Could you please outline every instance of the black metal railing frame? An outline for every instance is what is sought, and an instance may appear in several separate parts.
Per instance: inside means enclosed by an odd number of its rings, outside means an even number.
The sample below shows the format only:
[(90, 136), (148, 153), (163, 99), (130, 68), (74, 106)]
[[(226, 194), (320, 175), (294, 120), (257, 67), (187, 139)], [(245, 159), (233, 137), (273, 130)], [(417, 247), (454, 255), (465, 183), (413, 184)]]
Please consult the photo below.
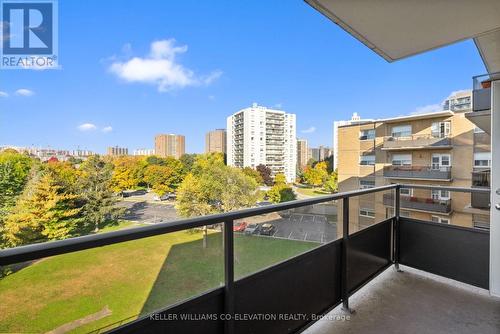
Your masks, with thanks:
[[(47, 257), (129, 241), (215, 224), (223, 223), (224, 251), (224, 310), (226, 314), (233, 315), (235, 302), (234, 297), (234, 237), (233, 224), (234, 220), (270, 213), (338, 200), (342, 199), (343, 227), (341, 289), (341, 299), (344, 309), (349, 310), (348, 270), (347, 255), (349, 247), (349, 198), (358, 196), (391, 190), (395, 190), (394, 216), (387, 219), (393, 219), (393, 229), (391, 251), (392, 262), (399, 271), (399, 252), (400, 190), (409, 188), (420, 189), (435, 189), (459, 192), (468, 192), (489, 193), (489, 189), (417, 185), (397, 184), (383, 186), (340, 193), (302, 200), (298, 200), (261, 207), (244, 209), (237, 211), (193, 218), (124, 230), (91, 235), (56, 241), (5, 249), (0, 250), (0, 266), (4, 266), (22, 262), (35, 260)], [(234, 333), (234, 320), (225, 320), (224, 325), (225, 333)]]

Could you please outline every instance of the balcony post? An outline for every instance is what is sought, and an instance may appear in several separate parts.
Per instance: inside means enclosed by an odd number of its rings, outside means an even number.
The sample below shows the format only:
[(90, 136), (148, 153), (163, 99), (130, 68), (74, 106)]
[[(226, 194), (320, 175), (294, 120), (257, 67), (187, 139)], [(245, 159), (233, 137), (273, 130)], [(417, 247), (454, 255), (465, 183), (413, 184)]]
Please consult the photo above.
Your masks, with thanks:
[(400, 232), (399, 228), (400, 222), (400, 191), (401, 187), (399, 183), (395, 189), (395, 200), (394, 209), (395, 207), (394, 229), (393, 233), (394, 251), (393, 259), (394, 259), (395, 268), (398, 272), (402, 272), (399, 267), (399, 257), (400, 253), (399, 249), (400, 245)]
[(223, 233), (224, 241), (224, 271), (225, 277), (224, 300), (224, 311), (225, 315), (224, 326), (224, 334), (234, 334), (234, 241), (233, 220), (224, 222), (224, 229)]
[(342, 309), (347, 312), (352, 314), (355, 311), (349, 308), (349, 303), (348, 278), (348, 256), (349, 234), (349, 197), (345, 197), (342, 199), (343, 207), (342, 211), (343, 219), (343, 231), (342, 254), (342, 262), (341, 273), (341, 291), (343, 304)]

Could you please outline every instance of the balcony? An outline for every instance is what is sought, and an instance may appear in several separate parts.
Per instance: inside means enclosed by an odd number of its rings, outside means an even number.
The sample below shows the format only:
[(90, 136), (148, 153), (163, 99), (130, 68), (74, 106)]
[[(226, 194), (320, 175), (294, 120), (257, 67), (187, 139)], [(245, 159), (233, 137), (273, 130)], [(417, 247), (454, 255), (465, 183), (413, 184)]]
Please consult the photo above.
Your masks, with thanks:
[(405, 179), (411, 179), (434, 180), (451, 181), (452, 178), (451, 173), (451, 167), (446, 167), (442, 166), (437, 168), (433, 168), (430, 166), (417, 166), (413, 165), (409, 166), (392, 166), (385, 166), (383, 172), (384, 177), (390, 178)]
[[(327, 326), (334, 326), (328, 333), (356, 328), (355, 333), (425, 332), (441, 329), (454, 332), (496, 333), (500, 330), (499, 313), (500, 301), (485, 296), (485, 289), (489, 289), (489, 231), (467, 228), (400, 217), (396, 208), (396, 215), (354, 233), (350, 233), (349, 204), (352, 197), (388, 191), (395, 191), (414, 186), (388, 185), (381, 187), (361, 190), (201, 217), (69, 239), (0, 250), (0, 266), (4, 266), (84, 251), (95, 251), (106, 246), (141, 241), (148, 247), (152, 237), (218, 224), (223, 224), (223, 238), (218, 239), (216, 245), (223, 245), (220, 255), (223, 259), (221, 285), (209, 290), (165, 307), (153, 309), (136, 316), (106, 325), (105, 330), (116, 333), (297, 333), (312, 325), (323, 315), (341, 304), (348, 311), (349, 305), (357, 307), (358, 313), (349, 317), (359, 317), (359, 321), (343, 322), (329, 321)], [(337, 200), (342, 204), (342, 237), (336, 240), (320, 243), (283, 261), (245, 276), (235, 275), (235, 263), (241, 262), (243, 254), (235, 253), (234, 243), (240, 239), (233, 229), (233, 221), (270, 214), (276, 215), (281, 223), (300, 224), (289, 213), (306, 207)], [(151, 293), (163, 294), (169, 286), (164, 277)], [(405, 266), (405, 273), (385, 270), (392, 266)], [(474, 192), (479, 190), (447, 187), (451, 191)], [(85, 291), (71, 291), (78, 298), (85, 298)], [(308, 333), (317, 333), (322, 330), (311, 326)], [(432, 280), (420, 278), (422, 274), (432, 275)], [(204, 320), (203, 315), (217, 315)], [(175, 267), (177, 263), (168, 263), (168, 267)], [(194, 283), (203, 277), (194, 277)], [(252, 240), (258, 236), (247, 236)], [(377, 298), (366, 298), (368, 294)], [(122, 303), (133, 303), (129, 299)], [(258, 316), (267, 315), (273, 318)]]
[[(451, 200), (438, 200), (430, 198), (424, 198), (409, 196), (400, 196), (400, 202), (401, 208), (421, 211), (438, 213), (445, 214), (449, 214), (451, 211)], [(383, 194), (383, 201), (384, 205), (390, 206), (394, 206), (394, 196), (391, 194)]]
[(500, 79), (500, 71), (495, 73), (481, 75), (473, 77), (473, 111), (465, 114), (468, 119), (488, 134), (491, 134), (491, 82)]
[[(483, 189), (489, 191), (490, 189), (490, 170), (476, 171), (472, 172), (472, 187), (478, 189)], [(487, 193), (471, 193), (471, 208), (483, 209), (490, 210), (490, 196), (489, 192)]]
[(435, 149), (451, 149), (451, 140), (449, 136), (445, 136), (430, 134), (423, 134), (421, 135), (412, 135), (401, 137), (391, 137), (393, 136), (384, 137), (384, 141), (382, 150), (392, 151), (399, 150), (412, 150)]

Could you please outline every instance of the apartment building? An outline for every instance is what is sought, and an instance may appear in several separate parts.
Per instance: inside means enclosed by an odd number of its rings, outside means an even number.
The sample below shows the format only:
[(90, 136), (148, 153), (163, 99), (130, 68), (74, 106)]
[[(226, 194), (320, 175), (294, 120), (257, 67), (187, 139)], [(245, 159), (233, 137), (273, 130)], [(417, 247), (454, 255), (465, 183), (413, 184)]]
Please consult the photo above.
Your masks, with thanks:
[(155, 154), (161, 157), (173, 157), (178, 159), (185, 154), (185, 138), (183, 135), (171, 134), (160, 134), (155, 136)]
[(227, 149), (226, 147), (227, 135), (225, 129), (217, 129), (207, 133), (205, 137), (205, 153), (212, 153), (216, 152), (226, 154)]
[[(465, 117), (465, 112), (471, 110), (470, 92), (468, 92), (468, 108), (451, 101), (456, 101), (456, 96), (445, 101), (443, 111), (434, 113), (415, 115), (343, 125), (338, 127), (338, 166), (340, 191), (368, 188), (394, 183), (406, 183), (428, 185), (439, 185), (463, 187), (489, 187), (489, 170), (491, 162), (490, 136), (478, 128)], [(438, 190), (401, 189), (401, 215), (417, 219), (470, 227), (489, 228), (489, 197), (482, 194), (470, 194)], [(350, 217), (354, 229), (368, 226), (393, 214), (394, 194), (387, 193), (362, 196), (351, 200)], [(466, 97), (463, 91), (460, 98)]]
[(114, 147), (108, 147), (107, 150), (107, 155), (110, 156), (121, 156), (128, 155), (128, 148), (125, 148), (116, 146)]
[(153, 149), (141, 148), (133, 151), (133, 155), (136, 156), (150, 156), (155, 155), (155, 150)]
[(297, 142), (297, 169), (299, 170), (304, 169), (307, 165), (309, 158), (309, 152), (308, 143), (306, 139), (298, 139)]
[(352, 115), (351, 120), (347, 120), (335, 121), (333, 125), (333, 167), (334, 169), (338, 167), (338, 129), (339, 127), (348, 125), (362, 123), (362, 122), (373, 121), (370, 119), (362, 119), (355, 111)]
[(265, 165), (271, 169), (273, 176), (281, 173), (285, 175), (288, 182), (293, 182), (296, 176), (297, 154), (296, 123), (296, 115), (284, 112), (284, 111), (267, 108), (254, 103), (251, 107), (240, 110), (227, 118), (227, 159), (228, 165), (242, 168), (247, 167), (255, 168), (261, 164)]

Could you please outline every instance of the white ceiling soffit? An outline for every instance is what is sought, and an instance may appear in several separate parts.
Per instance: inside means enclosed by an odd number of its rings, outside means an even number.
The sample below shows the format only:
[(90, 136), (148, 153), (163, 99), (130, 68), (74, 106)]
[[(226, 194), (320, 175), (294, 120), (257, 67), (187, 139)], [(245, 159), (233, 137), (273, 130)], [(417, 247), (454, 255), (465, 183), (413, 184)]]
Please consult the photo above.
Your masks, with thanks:
[(481, 36), (500, 30), (500, 0), (334, 0), (304, 0), (385, 59), (390, 62), (463, 40), (473, 38), (482, 46)]
[(500, 30), (476, 37), (474, 40), (481, 56), (486, 67), (489, 73), (500, 72)]

